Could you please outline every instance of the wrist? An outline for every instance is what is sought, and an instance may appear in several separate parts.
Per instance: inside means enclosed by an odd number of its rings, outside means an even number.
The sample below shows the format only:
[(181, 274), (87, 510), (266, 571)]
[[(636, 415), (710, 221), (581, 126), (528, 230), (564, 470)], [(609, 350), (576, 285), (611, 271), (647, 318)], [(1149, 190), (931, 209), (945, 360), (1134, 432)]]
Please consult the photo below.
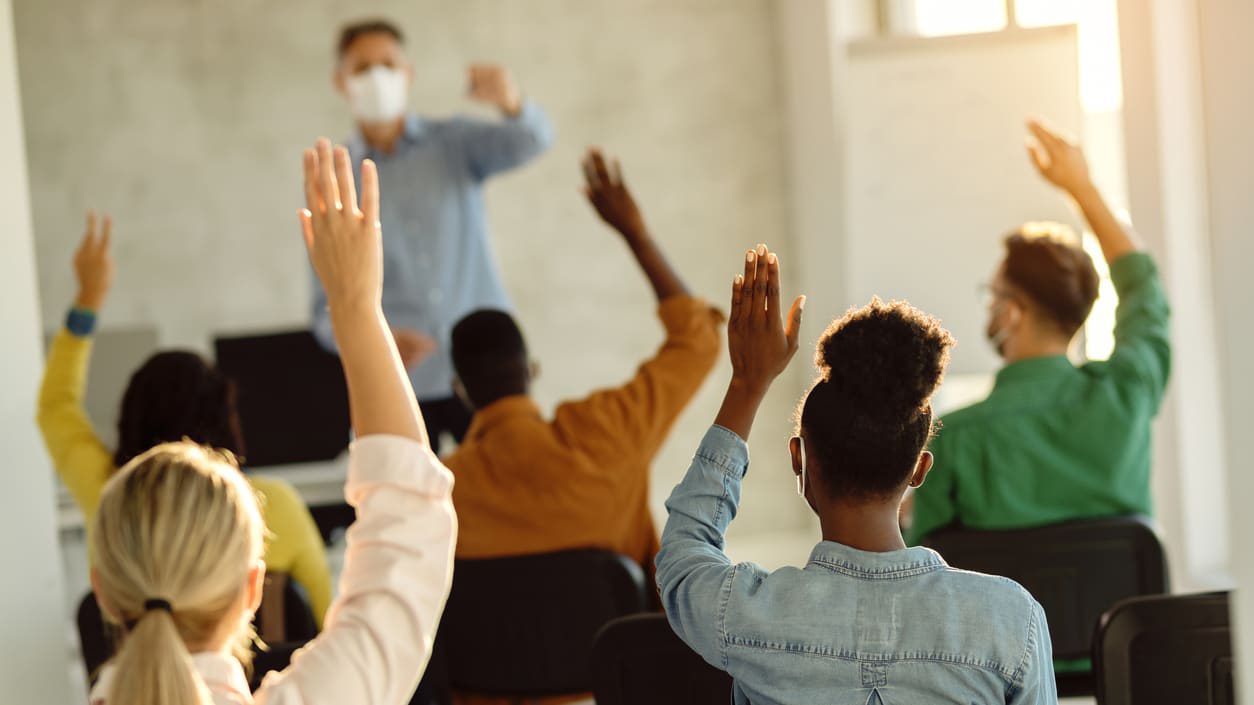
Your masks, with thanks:
[(1095, 198), (1101, 198), (1098, 190), (1091, 180), (1087, 179), (1067, 188), (1067, 192), (1073, 199), (1079, 203), (1090, 201)]
[(771, 384), (771, 380), (754, 379), (734, 372), (727, 391), (729, 397), (734, 396), (742, 400), (760, 400), (764, 398)]
[(105, 298), (103, 293), (88, 292), (80, 291), (73, 300), (73, 307), (76, 309), (98, 313), (102, 306)]

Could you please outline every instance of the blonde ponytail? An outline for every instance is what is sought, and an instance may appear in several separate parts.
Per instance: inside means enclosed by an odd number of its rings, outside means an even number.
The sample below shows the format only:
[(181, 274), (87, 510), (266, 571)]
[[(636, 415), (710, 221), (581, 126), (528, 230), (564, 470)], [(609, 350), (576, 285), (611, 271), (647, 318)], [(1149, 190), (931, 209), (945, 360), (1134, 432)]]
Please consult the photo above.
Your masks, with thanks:
[(92, 534), (96, 593), (106, 617), (125, 626), (122, 644), (112, 663), (114, 671), (106, 701), (112, 705), (212, 705), (208, 688), (193, 667), (190, 653), (230, 642), (239, 658), (247, 664), (247, 643), (253, 636), (244, 604), (250, 572), (261, 559), (263, 526), (255, 496), (229, 454), (185, 442), (163, 444), (133, 459), (108, 482), (103, 493)]

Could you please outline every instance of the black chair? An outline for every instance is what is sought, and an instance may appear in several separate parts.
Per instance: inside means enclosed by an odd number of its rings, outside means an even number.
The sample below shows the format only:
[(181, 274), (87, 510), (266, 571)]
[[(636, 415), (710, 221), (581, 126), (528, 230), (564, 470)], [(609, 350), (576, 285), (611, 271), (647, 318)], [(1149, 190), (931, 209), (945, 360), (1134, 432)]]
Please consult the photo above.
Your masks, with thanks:
[(663, 614), (643, 614), (620, 618), (606, 625), (597, 636), (592, 652), (594, 692), (597, 705), (725, 705), (731, 701), (732, 679), (728, 674), (709, 664), (679, 639)]
[[(1166, 560), (1158, 536), (1146, 518), (1134, 516), (1074, 521), (1028, 529), (986, 531), (960, 528), (942, 530), (925, 538), (924, 544), (936, 550), (954, 567), (1008, 577), (1023, 585), (1042, 606), (1047, 616), (1056, 661), (1090, 659), (1093, 636), (1103, 613), (1119, 601), (1134, 596), (1164, 594), (1168, 589)], [(1057, 684), (1060, 696), (1091, 695), (1095, 688), (1092, 673), (1058, 673)]]
[[(281, 573), (267, 574), (261, 605), (254, 618), (254, 626), (263, 640), (272, 644), (269, 649), (255, 651), (254, 686), (268, 670), (281, 670), (287, 663), (294, 650), (318, 634), (312, 610), (304, 591), (296, 581)], [(84, 663), (90, 681), (94, 681), (98, 670), (115, 652), (120, 629), (105, 620), (93, 592), (88, 592), (80, 603), (77, 613), (77, 624)]]
[(447, 667), (447, 680), (454, 690), (486, 695), (542, 696), (581, 693), (592, 690), (591, 653), (594, 637), (603, 626), (615, 618), (647, 610), (648, 594), (641, 566), (623, 556), (602, 550), (574, 550), (554, 553), (505, 558), (456, 561), (451, 591), (441, 624), (438, 642)]
[(217, 366), (235, 383), (247, 465), (254, 467), (335, 459), (348, 445), (351, 429), (348, 411), (346, 385), (338, 357), (322, 348), (310, 332), (304, 330), (261, 335), (214, 338)]
[(1236, 702), (1232, 674), (1233, 661), (1229, 611), (1229, 596), (1226, 592), (1193, 595), (1142, 597), (1121, 601), (1103, 616), (1093, 647), (1095, 673), (1097, 677), (1097, 702), (1103, 705), (1149, 705), (1191, 703), (1202, 705), (1230, 705)]

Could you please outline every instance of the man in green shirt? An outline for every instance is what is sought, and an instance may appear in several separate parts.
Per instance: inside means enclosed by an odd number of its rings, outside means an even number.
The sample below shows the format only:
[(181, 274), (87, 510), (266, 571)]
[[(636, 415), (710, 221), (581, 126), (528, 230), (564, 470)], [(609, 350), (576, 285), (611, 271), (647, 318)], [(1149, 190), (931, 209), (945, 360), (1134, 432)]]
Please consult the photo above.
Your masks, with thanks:
[(913, 545), (935, 530), (955, 522), (977, 529), (1021, 528), (1075, 519), (1134, 513), (1150, 514), (1151, 422), (1159, 408), (1170, 371), (1169, 309), (1155, 264), (1132, 232), (1116, 219), (1093, 184), (1081, 149), (1033, 121), (1029, 153), (1040, 174), (1075, 200), (1098, 239), (1119, 298), (1115, 330), (1116, 347), (1108, 361), (1073, 365), (1066, 354), (1096, 299), (1098, 279), (1092, 263), (1074, 239), (1025, 228), (1006, 239), (1006, 254), (992, 285), (988, 336), (1007, 364), (998, 372), (994, 389), (984, 401), (947, 415), (931, 448), (936, 461), (926, 483), (916, 491), (908, 538)]

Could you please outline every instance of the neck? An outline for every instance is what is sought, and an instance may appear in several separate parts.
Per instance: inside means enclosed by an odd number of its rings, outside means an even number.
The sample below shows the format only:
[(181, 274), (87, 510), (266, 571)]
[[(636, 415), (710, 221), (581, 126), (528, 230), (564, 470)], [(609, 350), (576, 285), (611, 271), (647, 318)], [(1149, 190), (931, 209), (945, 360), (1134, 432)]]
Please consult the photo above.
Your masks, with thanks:
[(1052, 338), (1044, 338), (1038, 339), (1031, 338), (1023, 340), (1008, 341), (1003, 350), (1003, 357), (1006, 364), (1010, 364), (1024, 360), (1043, 357), (1066, 356), (1069, 348), (1069, 341)]
[(867, 552), (888, 552), (906, 548), (900, 529), (898, 512), (901, 498), (897, 495), (893, 500), (867, 503), (835, 502), (820, 509), (820, 522), (823, 540), (837, 543)]
[(391, 122), (373, 123), (358, 122), (358, 127), (364, 139), (372, 149), (385, 153), (391, 153), (404, 130), (406, 120), (403, 116)]

